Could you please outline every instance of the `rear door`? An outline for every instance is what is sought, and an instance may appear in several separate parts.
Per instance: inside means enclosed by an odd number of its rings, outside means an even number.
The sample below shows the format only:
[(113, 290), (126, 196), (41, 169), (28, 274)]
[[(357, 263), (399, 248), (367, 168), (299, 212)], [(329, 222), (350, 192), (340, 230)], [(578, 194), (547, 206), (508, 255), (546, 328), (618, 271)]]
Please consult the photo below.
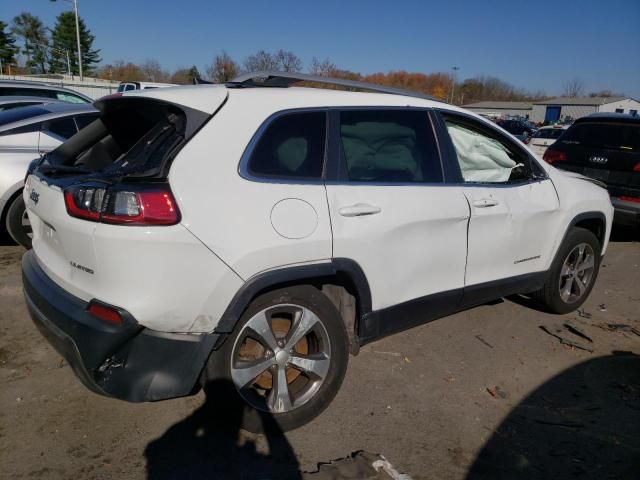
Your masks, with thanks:
[(475, 304), (485, 298), (495, 298), (495, 292), (491, 291), (496, 281), (511, 283), (518, 277), (545, 270), (550, 260), (554, 238), (547, 230), (559, 210), (559, 201), (552, 183), (522, 146), (488, 124), (468, 115), (447, 112), (443, 114), (446, 128), (443, 132), (451, 145), (464, 182), (462, 188), (472, 210), (468, 233), (468, 250), (465, 279), (465, 297), (470, 296)]
[[(371, 289), (373, 310), (378, 310), (437, 293), (447, 292), (449, 304), (456, 305), (464, 283), (467, 227), (469, 208), (461, 187), (444, 185), (440, 157), (428, 111), (419, 109), (351, 109), (332, 112), (332, 148), (330, 152), (332, 163), (336, 168), (326, 185), (333, 233), (333, 256), (354, 259), (364, 271)], [(398, 326), (388, 325), (383, 328), (391, 332), (408, 319), (396, 318)]]

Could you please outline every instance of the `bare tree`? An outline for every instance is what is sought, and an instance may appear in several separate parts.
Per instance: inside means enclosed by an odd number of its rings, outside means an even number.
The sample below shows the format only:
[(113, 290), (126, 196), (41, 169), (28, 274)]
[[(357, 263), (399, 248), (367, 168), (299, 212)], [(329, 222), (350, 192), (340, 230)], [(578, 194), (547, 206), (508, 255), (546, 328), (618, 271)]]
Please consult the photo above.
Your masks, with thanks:
[(280, 49), (275, 55), (278, 65), (278, 69), (287, 72), (300, 72), (303, 67), (303, 63), (301, 59), (292, 52)]
[(231, 57), (226, 51), (222, 51), (222, 53), (216, 56), (211, 64), (206, 71), (209, 79), (217, 83), (224, 83), (236, 77), (240, 72), (240, 67)]
[(170, 74), (165, 70), (161, 66), (159, 62), (155, 59), (147, 59), (144, 64), (140, 66), (140, 68), (144, 74), (147, 81), (154, 82), (166, 82), (170, 79)]
[(301, 59), (292, 52), (280, 49), (274, 54), (261, 50), (245, 59), (244, 64), (245, 70), (249, 72), (262, 71), (269, 71), (300, 72), (303, 67), (303, 63)]
[(244, 62), (244, 66), (245, 70), (249, 72), (273, 70), (278, 70), (279, 63), (277, 57), (264, 50), (261, 50), (256, 53), (246, 58)]
[(327, 76), (331, 76), (339, 69), (336, 65), (327, 58), (321, 61), (317, 57), (313, 57), (311, 63), (309, 67), (309, 72), (314, 75)]
[(568, 80), (563, 83), (563, 95), (567, 97), (578, 97), (584, 95), (585, 86), (583, 81), (578, 78), (573, 78), (575, 79)]

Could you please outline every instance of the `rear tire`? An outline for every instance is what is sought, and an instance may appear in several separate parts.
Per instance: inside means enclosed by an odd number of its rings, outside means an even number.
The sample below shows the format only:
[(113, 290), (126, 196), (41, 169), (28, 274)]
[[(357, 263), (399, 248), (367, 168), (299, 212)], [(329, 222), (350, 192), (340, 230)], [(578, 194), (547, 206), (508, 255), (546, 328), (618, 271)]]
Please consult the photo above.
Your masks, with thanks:
[(326, 408), (338, 392), (346, 372), (349, 348), (345, 326), (336, 308), (321, 291), (311, 286), (302, 285), (284, 288), (261, 295), (252, 302), (220, 349), (212, 353), (205, 368), (203, 377), (205, 392), (214, 398), (221, 393), (214, 391), (214, 385), (226, 380), (234, 385), (233, 401), (245, 406), (241, 427), (256, 433), (272, 429), (272, 424), (284, 431), (297, 428), (309, 422)]
[(558, 251), (550, 269), (545, 283), (542, 289), (531, 295), (538, 300), (552, 313), (565, 314), (578, 309), (588, 297), (593, 287), (599, 271), (601, 256), (601, 246), (596, 236), (589, 230), (572, 226)]
[(30, 236), (32, 232), (30, 223), (26, 211), (26, 207), (22, 195), (15, 198), (7, 210), (6, 223), (6, 228), (11, 237), (19, 244), (28, 249), (32, 249), (32, 240)]

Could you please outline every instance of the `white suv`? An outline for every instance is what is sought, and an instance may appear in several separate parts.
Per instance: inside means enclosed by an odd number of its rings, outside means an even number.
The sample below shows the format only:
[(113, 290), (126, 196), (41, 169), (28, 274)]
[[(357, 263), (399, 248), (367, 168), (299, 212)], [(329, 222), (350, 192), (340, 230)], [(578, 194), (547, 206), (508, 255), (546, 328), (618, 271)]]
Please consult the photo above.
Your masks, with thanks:
[[(490, 122), (463, 109), (397, 90), (342, 80), (269, 72), (245, 76), (227, 84), (177, 87), (128, 94), (96, 102), (102, 116), (31, 168), (24, 194), (34, 232), (33, 249), (22, 258), (26, 301), (35, 323), (88, 387), (101, 394), (136, 402), (185, 396), (214, 379), (234, 383), (237, 400), (246, 403), (245, 428), (258, 431), (265, 411), (285, 429), (298, 427), (320, 413), (332, 400), (344, 377), (349, 354), (375, 339), (511, 294), (534, 294), (551, 312), (566, 313), (580, 307), (593, 287), (611, 230), (612, 208), (607, 191), (583, 176), (562, 172), (538, 160), (520, 142)], [(300, 79), (388, 92), (384, 94), (288, 87)]]

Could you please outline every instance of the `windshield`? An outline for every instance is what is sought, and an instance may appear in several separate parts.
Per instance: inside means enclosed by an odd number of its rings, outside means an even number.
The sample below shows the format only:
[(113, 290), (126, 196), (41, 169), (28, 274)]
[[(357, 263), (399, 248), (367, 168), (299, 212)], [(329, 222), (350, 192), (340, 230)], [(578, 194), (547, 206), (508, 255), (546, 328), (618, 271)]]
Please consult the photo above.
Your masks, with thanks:
[(4, 111), (0, 112), (0, 126), (7, 125), (11, 123), (27, 119), (48, 113), (48, 111), (41, 106), (27, 106), (25, 107), (17, 108)]

